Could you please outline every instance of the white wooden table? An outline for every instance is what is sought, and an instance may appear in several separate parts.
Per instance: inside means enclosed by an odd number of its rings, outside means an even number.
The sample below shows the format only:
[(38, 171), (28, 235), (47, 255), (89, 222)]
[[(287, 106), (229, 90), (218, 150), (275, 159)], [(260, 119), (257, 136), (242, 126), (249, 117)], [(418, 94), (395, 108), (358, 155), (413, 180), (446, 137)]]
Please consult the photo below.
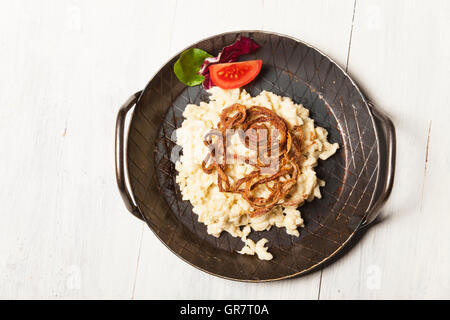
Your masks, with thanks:
[[(4, 0), (0, 2), (0, 150), (0, 298), (113, 298), (128, 299), (173, 298), (279, 299), (450, 298), (450, 154), (449, 150), (450, 90), (450, 1), (372, 0), (312, 1), (210, 1), (109, 1), (70, 0), (26, 1)], [(184, 263), (163, 246), (146, 226), (127, 212), (117, 190), (114, 171), (114, 131), (116, 111), (127, 97), (144, 86), (161, 65), (182, 48), (205, 37), (223, 32), (243, 29), (259, 29), (280, 32), (299, 38), (319, 48), (345, 67), (373, 101), (393, 119), (397, 132), (398, 151), (395, 186), (389, 202), (384, 208), (382, 221), (371, 228), (351, 250), (334, 264), (307, 276), (280, 282), (260, 284), (237, 283), (210, 276)]]

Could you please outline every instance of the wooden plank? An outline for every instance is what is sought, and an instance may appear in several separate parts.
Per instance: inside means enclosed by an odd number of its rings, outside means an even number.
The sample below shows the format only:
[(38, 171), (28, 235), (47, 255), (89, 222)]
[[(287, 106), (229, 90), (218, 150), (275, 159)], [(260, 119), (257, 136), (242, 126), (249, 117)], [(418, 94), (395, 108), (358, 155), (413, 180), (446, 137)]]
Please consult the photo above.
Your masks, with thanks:
[(2, 75), (0, 79), (0, 133), (3, 153), (0, 162), (0, 170), (3, 186), (0, 190), (0, 298), (131, 298), (143, 225), (127, 212), (117, 190), (114, 171), (114, 129), (116, 112), (129, 95), (141, 88), (167, 57), (169, 46), (168, 33), (173, 21), (164, 19), (173, 12), (175, 1), (134, 2), (112, 1), (2, 1), (0, 5), (0, 68)]
[(396, 126), (398, 147), (395, 185), (389, 203), (384, 208), (382, 221), (368, 230), (359, 243), (332, 267), (324, 269), (320, 298), (324, 299), (335, 298), (353, 299), (378, 298), (448, 298), (450, 290), (450, 276), (448, 272), (450, 265), (450, 234), (446, 228), (450, 223), (448, 200), (448, 182), (450, 178), (447, 123), (450, 115), (448, 107), (450, 99), (448, 80), (450, 73), (450, 40), (446, 34), (450, 26), (450, 3), (446, 1), (435, 1), (431, 3), (420, 1), (371, 1), (357, 1), (349, 66), (349, 71), (376, 104), (390, 115)]
[[(171, 43), (171, 52), (174, 54), (190, 44), (208, 36), (228, 31), (251, 29), (260, 29), (289, 34), (319, 47), (343, 65), (346, 61), (354, 4), (353, 0), (336, 2), (324, 1), (285, 1), (281, 4), (277, 1), (266, 1), (236, 1), (220, 2), (204, 1), (178, 2), (173, 19), (173, 37)], [(201, 272), (183, 262), (163, 246), (150, 231), (146, 229), (143, 238), (134, 296), (137, 299), (158, 298), (187, 299), (222, 299), (261, 299), (265, 298), (278, 299), (317, 299), (320, 281), (320, 272), (296, 279), (280, 282), (257, 284), (234, 282), (217, 278)]]

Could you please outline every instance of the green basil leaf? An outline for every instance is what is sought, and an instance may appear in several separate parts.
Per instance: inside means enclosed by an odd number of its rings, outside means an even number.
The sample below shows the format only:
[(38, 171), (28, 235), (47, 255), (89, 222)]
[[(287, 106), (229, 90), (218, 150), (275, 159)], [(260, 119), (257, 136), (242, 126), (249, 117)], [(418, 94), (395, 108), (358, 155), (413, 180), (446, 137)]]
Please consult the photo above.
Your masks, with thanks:
[(210, 54), (200, 49), (192, 48), (185, 51), (181, 54), (179, 58), (174, 65), (174, 72), (178, 79), (183, 83), (189, 86), (195, 86), (200, 84), (204, 81), (204, 76), (197, 74), (205, 58), (212, 57)]

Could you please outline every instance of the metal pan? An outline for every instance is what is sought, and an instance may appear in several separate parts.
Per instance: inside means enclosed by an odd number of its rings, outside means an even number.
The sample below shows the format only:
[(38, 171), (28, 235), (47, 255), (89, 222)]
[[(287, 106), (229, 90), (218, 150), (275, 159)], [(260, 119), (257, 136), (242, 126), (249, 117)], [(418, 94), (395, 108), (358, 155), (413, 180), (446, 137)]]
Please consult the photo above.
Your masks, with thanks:
[[(269, 239), (269, 248), (275, 259), (263, 262), (255, 257), (236, 254), (243, 244), (239, 238), (233, 238), (225, 232), (218, 238), (208, 235), (205, 226), (198, 222), (189, 202), (182, 200), (175, 178), (174, 163), (170, 160), (175, 146), (173, 132), (183, 121), (182, 112), (187, 104), (208, 100), (208, 94), (200, 87), (187, 87), (178, 81), (173, 72), (173, 65), (178, 58), (178, 54), (163, 66), (150, 81), (144, 90), (136, 93), (127, 100), (118, 113), (116, 128), (116, 170), (118, 186), (127, 208), (134, 216), (145, 221), (163, 243), (180, 258), (205, 272), (228, 279), (253, 282), (279, 280), (306, 273), (326, 262), (347, 244), (357, 230), (373, 221), (390, 192), (393, 184), (395, 161), (395, 131), (392, 122), (369, 103), (355, 83), (344, 70), (328, 57), (310, 45), (288, 36), (263, 31), (243, 31), (220, 34), (191, 45), (216, 55), (225, 46), (232, 43), (241, 35), (254, 39), (262, 47), (245, 59), (263, 59), (263, 68), (258, 78), (245, 88), (253, 96), (264, 90), (290, 97), (310, 110), (310, 115), (318, 125), (328, 130), (330, 142), (339, 142), (340, 148), (336, 154), (316, 168), (317, 175), (328, 183), (322, 190), (323, 197), (300, 207), (306, 226), (300, 230), (300, 237), (289, 236), (283, 229), (273, 228), (268, 231), (251, 233), (253, 241), (263, 237)], [(127, 137), (124, 130), (125, 116), (134, 107)]]

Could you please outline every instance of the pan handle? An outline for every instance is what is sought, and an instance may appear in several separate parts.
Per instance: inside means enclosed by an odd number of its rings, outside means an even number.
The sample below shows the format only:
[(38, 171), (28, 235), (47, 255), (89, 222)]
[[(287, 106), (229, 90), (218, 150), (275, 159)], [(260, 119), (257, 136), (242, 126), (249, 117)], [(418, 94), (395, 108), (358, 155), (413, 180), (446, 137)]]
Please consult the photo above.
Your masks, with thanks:
[(379, 120), (382, 125), (385, 137), (387, 152), (386, 162), (385, 166), (386, 170), (383, 189), (381, 194), (366, 216), (361, 226), (364, 227), (372, 223), (379, 214), (381, 206), (385, 203), (391, 192), (393, 186), (395, 173), (396, 151), (396, 137), (395, 128), (392, 122), (385, 114), (375, 107), (372, 102), (368, 102), (368, 104), (375, 117)]
[(125, 169), (125, 157), (124, 159), (126, 145), (125, 138), (125, 134), (124, 129), (126, 116), (129, 111), (136, 103), (141, 94), (142, 90), (132, 95), (121, 107), (118, 112), (116, 122), (115, 147), (115, 160), (116, 178), (119, 190), (122, 198), (128, 211), (138, 218), (144, 220), (141, 215), (141, 214), (132, 197), (131, 194), (126, 185)]

